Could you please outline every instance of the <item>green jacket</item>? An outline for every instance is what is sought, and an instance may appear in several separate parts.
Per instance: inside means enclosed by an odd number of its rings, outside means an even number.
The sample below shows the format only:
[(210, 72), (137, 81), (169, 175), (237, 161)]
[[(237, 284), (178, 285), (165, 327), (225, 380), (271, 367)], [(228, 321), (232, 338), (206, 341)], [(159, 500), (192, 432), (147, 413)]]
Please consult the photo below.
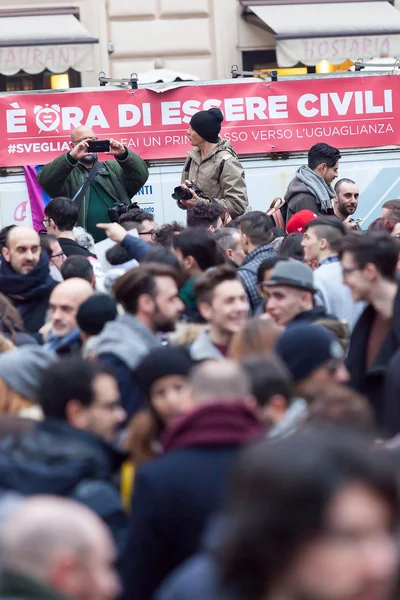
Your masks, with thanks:
[(0, 600), (67, 600), (67, 597), (27, 576), (4, 569), (0, 573)]
[[(120, 202), (129, 205), (133, 196), (138, 192), (147, 181), (149, 174), (146, 164), (139, 156), (126, 148), (128, 154), (127, 158), (104, 161), (95, 179), (115, 202)], [(73, 198), (85, 182), (85, 167), (70, 157), (69, 153), (62, 155), (43, 167), (38, 173), (37, 180), (47, 195), (52, 198), (62, 196)], [(90, 191), (89, 187), (82, 201), (78, 224), (86, 229)]]

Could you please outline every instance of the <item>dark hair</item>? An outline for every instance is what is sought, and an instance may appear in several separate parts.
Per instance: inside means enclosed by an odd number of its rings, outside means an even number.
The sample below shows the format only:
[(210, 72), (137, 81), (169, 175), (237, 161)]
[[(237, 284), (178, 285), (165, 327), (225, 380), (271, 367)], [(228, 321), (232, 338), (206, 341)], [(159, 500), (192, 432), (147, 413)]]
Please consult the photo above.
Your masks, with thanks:
[(55, 198), (45, 206), (44, 212), (46, 217), (53, 220), (59, 231), (72, 231), (78, 221), (79, 211), (78, 207), (71, 199), (64, 197)]
[(119, 243), (117, 243), (106, 251), (105, 256), (106, 260), (112, 265), (115, 266), (123, 264), (132, 260), (132, 256), (130, 252)]
[(307, 423), (317, 427), (324, 424), (333, 424), (337, 426), (344, 427), (363, 434), (368, 435), (376, 434), (374, 418), (374, 413), (366, 397), (343, 385), (331, 385), (319, 391), (314, 397), (308, 411)]
[(7, 247), (8, 241), (8, 235), (10, 231), (11, 230), (17, 226), (13, 224), (5, 227), (0, 230), (0, 250), (5, 247)]
[(303, 238), (303, 234), (292, 233), (286, 236), (283, 241), (278, 250), (277, 254), (282, 257), (292, 258), (301, 262), (303, 262), (304, 258), (304, 250), (301, 244)]
[(76, 357), (68, 357), (57, 362), (43, 372), (40, 379), (38, 395), (39, 401), (45, 417), (65, 420), (67, 419), (66, 410), (68, 403), (72, 400), (76, 400), (86, 406), (90, 406), (94, 400), (93, 382), (96, 377), (103, 374), (114, 376), (107, 368), (98, 363), (88, 362)]
[(171, 251), (169, 251), (162, 247), (154, 244), (154, 247), (146, 253), (141, 262), (141, 264), (152, 263), (164, 264), (169, 266), (173, 268), (179, 276), (181, 281), (180, 285), (182, 284), (184, 276), (182, 268), (178, 259), (175, 254)]
[(400, 199), (392, 199), (394, 200), (389, 200), (385, 202), (382, 206), (382, 208), (384, 208), (395, 211), (400, 212)]
[(386, 231), (390, 234), (392, 233), (397, 222), (393, 212), (393, 210), (390, 214), (389, 218), (384, 218), (380, 217), (375, 220), (369, 225), (368, 230), (369, 232), (378, 231)]
[(205, 229), (207, 229), (211, 226), (216, 227), (218, 223), (218, 219), (222, 219), (225, 214), (225, 210), (223, 206), (216, 202), (205, 202), (201, 201), (201, 202), (196, 203), (194, 207), (188, 210), (187, 215), (187, 223), (188, 227), (195, 227)]
[(57, 242), (58, 240), (56, 236), (55, 235), (46, 233), (47, 234), (44, 234), (40, 235), (40, 245), (43, 251), (48, 255), (49, 259), (52, 257), (53, 251), (52, 253), (51, 243)]
[(196, 282), (194, 292), (197, 303), (204, 302), (211, 305), (215, 288), (225, 281), (239, 281), (236, 270), (227, 264), (224, 264), (208, 271), (201, 276)]
[(343, 178), (339, 180), (335, 183), (334, 190), (337, 195), (340, 193), (340, 189), (341, 185), (345, 183), (348, 184), (355, 185), (355, 182), (352, 180), (347, 178)]
[(62, 264), (61, 269), (61, 273), (64, 280), (77, 277), (85, 280), (92, 284), (93, 280), (94, 272), (93, 267), (89, 260), (86, 257), (78, 255), (72, 255)]
[(344, 239), (340, 251), (341, 258), (345, 252), (352, 253), (355, 261), (361, 270), (369, 263), (374, 264), (383, 277), (392, 281), (395, 280), (399, 251), (397, 240), (391, 237), (388, 233), (381, 231), (373, 232), (350, 232)]
[(292, 398), (292, 393), (291, 376), (284, 364), (277, 356), (255, 356), (246, 358), (241, 364), (248, 375), (251, 383), (252, 393), (256, 399), (259, 406), (264, 407), (268, 404), (272, 396), (277, 395), (283, 396), (289, 404)]
[(341, 221), (335, 217), (325, 216), (327, 217), (320, 217), (307, 223), (304, 228), (305, 232), (311, 229), (315, 229), (315, 234), (319, 240), (326, 239), (331, 250), (334, 251), (339, 252), (344, 237), (347, 235), (348, 231), (347, 227)]
[(276, 264), (280, 262), (289, 260), (286, 256), (274, 255), (263, 260), (259, 267), (257, 271), (257, 281), (260, 285), (264, 280), (265, 272), (273, 269)]
[(210, 268), (222, 263), (224, 260), (221, 252), (213, 235), (209, 232), (197, 229), (187, 229), (174, 237), (173, 242), (173, 247), (180, 250), (184, 258), (191, 256), (194, 258), (200, 270), (205, 271)]
[(240, 216), (233, 219), (227, 223), (223, 225), (223, 228), (227, 228), (227, 229), (231, 228), (235, 229), (239, 229), (240, 225)]
[(25, 330), (22, 318), (19, 312), (11, 302), (4, 294), (0, 293), (0, 322), (1, 332), (11, 334), (11, 340), (14, 344), (16, 340), (16, 332), (22, 332)]
[(154, 222), (154, 215), (151, 213), (139, 208), (132, 208), (132, 209), (120, 216), (118, 221), (120, 225), (124, 225), (129, 224), (129, 229), (136, 228), (140, 233), (143, 228), (143, 222), (147, 220), (147, 221)]
[(337, 162), (341, 159), (341, 155), (339, 150), (325, 143), (318, 143), (311, 147), (308, 153), (308, 167), (314, 171), (318, 166), (322, 164), (326, 164), (329, 169), (335, 166)]
[(246, 235), (252, 244), (258, 246), (269, 244), (271, 241), (271, 231), (274, 226), (273, 218), (260, 211), (255, 211), (243, 214), (238, 220), (242, 233)]
[(179, 277), (176, 271), (168, 265), (157, 263), (148, 263), (130, 270), (116, 280), (113, 286), (113, 290), (115, 298), (125, 309), (129, 313), (135, 315), (138, 310), (138, 302), (140, 297), (145, 294), (149, 295), (154, 299), (157, 295), (156, 277), (171, 277), (179, 287)]
[(154, 242), (159, 244), (170, 251), (173, 247), (173, 241), (177, 234), (181, 233), (185, 229), (183, 225), (180, 224), (175, 221), (171, 222), (173, 223), (166, 224), (159, 229), (155, 234), (154, 238)]
[(391, 525), (395, 531), (397, 523), (399, 497), (395, 470), (385, 451), (375, 449), (369, 442), (343, 431), (322, 428), (321, 432), (309, 431), (294, 434), (271, 444), (267, 439), (244, 450), (236, 464), (230, 487), (230, 492), (225, 512), (229, 524), (217, 554), (222, 581), (238, 600), (257, 600), (268, 597), (275, 586), (305, 546), (323, 534), (326, 527), (326, 517), (330, 504), (337, 494), (347, 486), (358, 483), (373, 491), (387, 504), (391, 514)]

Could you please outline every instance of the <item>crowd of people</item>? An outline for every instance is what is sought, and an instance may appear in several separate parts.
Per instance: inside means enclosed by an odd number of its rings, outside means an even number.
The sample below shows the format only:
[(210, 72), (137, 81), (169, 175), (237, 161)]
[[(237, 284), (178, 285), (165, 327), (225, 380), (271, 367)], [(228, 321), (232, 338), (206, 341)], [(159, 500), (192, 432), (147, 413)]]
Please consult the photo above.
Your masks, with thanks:
[(86, 148), (96, 135), (85, 126), (72, 131), (71, 150), (40, 170), (38, 180), (52, 199), (44, 209), (43, 231), (11, 225), (0, 231), (0, 597), (28, 600), (304, 600), (391, 600), (398, 593), (399, 555), (397, 528), (399, 515), (398, 456), (400, 429), (400, 296), (398, 278), (400, 247), (400, 199), (384, 203), (381, 216), (365, 231), (356, 217), (360, 194), (354, 180), (337, 179), (341, 152), (321, 142), (309, 150), (308, 165), (299, 169), (282, 200), (264, 212), (251, 210), (243, 168), (231, 144), (219, 137), (223, 115), (217, 108), (195, 114), (187, 134), (193, 146), (173, 196), (183, 210), (181, 221), (158, 225), (156, 217), (130, 201), (146, 180), (149, 172), (142, 158), (110, 139), (110, 159), (102, 162)]

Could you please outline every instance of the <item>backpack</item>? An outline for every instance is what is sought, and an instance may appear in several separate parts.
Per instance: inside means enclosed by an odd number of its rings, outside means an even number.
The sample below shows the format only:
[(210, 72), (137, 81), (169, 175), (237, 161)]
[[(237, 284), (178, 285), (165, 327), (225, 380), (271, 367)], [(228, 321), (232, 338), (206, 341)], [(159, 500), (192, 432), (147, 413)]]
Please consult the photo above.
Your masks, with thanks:
[(275, 222), (275, 226), (286, 232), (285, 218), (284, 214), (285, 215), (287, 208), (285, 200), (280, 197), (276, 197), (272, 202), (269, 209), (266, 213), (267, 216), (271, 216)]

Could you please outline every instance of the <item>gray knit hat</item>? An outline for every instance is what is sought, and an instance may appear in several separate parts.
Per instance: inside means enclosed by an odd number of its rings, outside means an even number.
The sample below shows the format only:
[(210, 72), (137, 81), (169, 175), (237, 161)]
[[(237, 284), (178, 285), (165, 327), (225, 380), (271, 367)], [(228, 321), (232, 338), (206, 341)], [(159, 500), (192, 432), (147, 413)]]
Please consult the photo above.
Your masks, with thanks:
[(37, 400), (37, 394), (42, 373), (52, 364), (59, 359), (56, 353), (34, 345), (26, 345), (0, 354), (0, 378), (6, 382), (8, 386), (24, 397), (32, 401)]

